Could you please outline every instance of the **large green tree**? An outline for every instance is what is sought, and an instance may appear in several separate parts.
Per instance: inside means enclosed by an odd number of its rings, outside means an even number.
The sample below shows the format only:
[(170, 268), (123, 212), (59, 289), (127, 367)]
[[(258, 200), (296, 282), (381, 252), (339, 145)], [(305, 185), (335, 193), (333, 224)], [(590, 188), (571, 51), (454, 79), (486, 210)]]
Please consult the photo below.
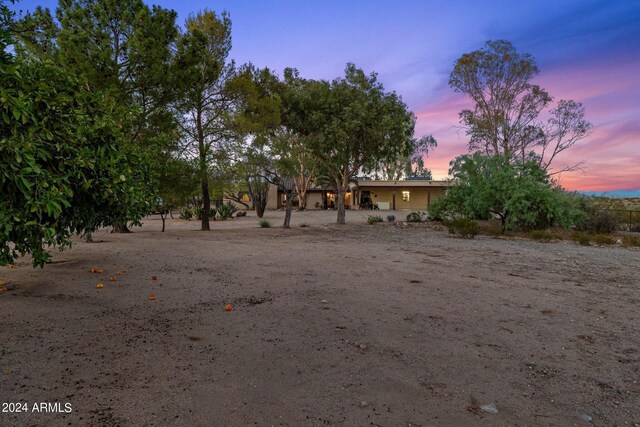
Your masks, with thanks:
[(2, 49), (0, 60), (0, 264), (8, 264), (20, 256), (31, 254), (35, 266), (41, 266), (51, 258), (48, 252), (51, 247), (63, 248), (71, 244), (70, 237), (74, 234), (83, 234), (122, 218), (122, 212), (126, 210), (129, 220), (139, 220), (148, 209), (147, 187), (141, 177), (145, 172), (146, 159), (144, 152), (124, 141), (118, 107), (112, 98), (100, 91), (91, 91), (85, 78), (72, 76), (63, 68), (49, 60), (27, 61), (13, 57), (5, 50), (12, 41), (9, 28), (13, 26), (5, 9), (0, 9), (0, 41)]
[(540, 72), (532, 55), (518, 53), (511, 42), (505, 40), (487, 41), (483, 48), (463, 55), (457, 60), (448, 82), (454, 90), (470, 97), (474, 107), (460, 112), (460, 119), (470, 138), (469, 150), (491, 156), (500, 156), (509, 161), (527, 162), (531, 160), (550, 173), (578, 169), (581, 163), (567, 164), (552, 169), (551, 165), (559, 154), (570, 148), (588, 135), (591, 125), (585, 118), (585, 110), (581, 103), (569, 100), (561, 100), (548, 112), (549, 118), (546, 122), (539, 117), (552, 105), (553, 97), (546, 91), (532, 81)]
[(236, 137), (233, 122), (239, 96), (232, 82), (239, 76), (234, 62), (227, 59), (231, 46), (231, 21), (229, 15), (225, 12), (219, 15), (211, 11), (205, 11), (189, 17), (185, 24), (186, 32), (180, 36), (177, 46), (176, 60), (174, 69), (180, 94), (176, 104), (179, 121), (183, 134), (184, 152), (198, 160), (198, 173), (202, 195), (201, 230), (210, 230), (209, 215), (211, 205), (210, 188), (210, 170), (223, 144)]
[(337, 223), (345, 224), (345, 209), (344, 198), (353, 177), (360, 172), (366, 173), (374, 170), (382, 161), (410, 155), (412, 151), (415, 117), (398, 95), (393, 92), (386, 92), (375, 74), (367, 75), (352, 64), (348, 64), (345, 70), (345, 76), (329, 82), (324, 81), (314, 85), (310, 89), (311, 93), (309, 98), (312, 103), (310, 111), (313, 122), (313, 137), (310, 141), (311, 152), (319, 162), (319, 174), (330, 180), (337, 193)]
[[(137, 177), (148, 185), (150, 199), (154, 198), (163, 158), (175, 142), (175, 122), (168, 106), (175, 94), (170, 70), (172, 51), (178, 32), (175, 22), (176, 15), (174, 11), (155, 6), (149, 7), (140, 0), (66, 0), (60, 2), (55, 12), (56, 20), (48, 9), (37, 8), (35, 12), (24, 17), (19, 24), (20, 43), (16, 46), (17, 55), (25, 60), (37, 61), (52, 60), (67, 72), (84, 78), (90, 91), (98, 91), (111, 100), (113, 107), (113, 118), (122, 131), (123, 142), (137, 146), (131, 149), (144, 149), (151, 167)], [(123, 205), (121, 219), (114, 224), (114, 231), (127, 231), (127, 221), (136, 214), (127, 205)], [(146, 207), (146, 203), (134, 209)]]

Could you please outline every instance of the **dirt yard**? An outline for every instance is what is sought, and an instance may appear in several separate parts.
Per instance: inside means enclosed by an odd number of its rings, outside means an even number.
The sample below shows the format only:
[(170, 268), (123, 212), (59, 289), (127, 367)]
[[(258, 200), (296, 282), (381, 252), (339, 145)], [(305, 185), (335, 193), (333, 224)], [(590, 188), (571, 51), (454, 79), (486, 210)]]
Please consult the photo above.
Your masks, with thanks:
[(165, 234), (157, 217), (148, 220), (132, 234), (120, 235), (98, 232), (93, 243), (78, 242), (72, 250), (55, 254), (53, 263), (35, 271), (26, 258), (11, 268), (0, 268), (0, 279), (8, 283), (8, 290), (0, 295), (1, 426), (239, 426), (248, 425), (501, 426), (640, 425), (640, 250), (617, 247), (584, 247), (568, 242), (547, 243), (486, 237), (464, 240), (424, 226), (366, 225), (364, 218), (372, 212), (348, 212), (348, 226), (334, 226), (335, 212), (294, 212), (292, 230), (279, 229), (282, 212), (267, 213), (275, 228), (258, 228), (255, 216), (214, 223), (212, 232), (197, 232), (198, 222), (169, 220)]

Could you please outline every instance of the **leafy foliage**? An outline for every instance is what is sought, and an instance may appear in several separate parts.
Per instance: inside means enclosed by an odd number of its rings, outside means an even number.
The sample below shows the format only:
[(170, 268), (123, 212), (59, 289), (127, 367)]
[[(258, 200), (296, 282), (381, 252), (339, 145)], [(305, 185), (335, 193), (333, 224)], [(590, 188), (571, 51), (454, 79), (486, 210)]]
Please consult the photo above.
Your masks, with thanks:
[(426, 215), (424, 212), (410, 212), (406, 217), (406, 221), (408, 222), (412, 222), (417, 223), (421, 222), (425, 219)]
[(429, 212), (435, 217), (448, 218), (463, 217), (479, 219), (487, 219), (494, 215), (501, 219), (503, 229), (537, 229), (558, 226), (566, 228), (581, 221), (583, 214), (577, 205), (575, 199), (553, 184), (547, 173), (534, 162), (518, 163), (511, 163), (502, 157), (490, 157), (474, 154), (459, 157), (452, 162), (450, 172), (459, 184), (450, 189), (447, 195), (432, 205)]
[(369, 215), (367, 218), (367, 223), (370, 225), (374, 225), (378, 223), (380, 223), (384, 221), (382, 217), (381, 216), (373, 215)]
[(142, 175), (146, 173), (144, 152), (124, 142), (113, 103), (102, 94), (86, 90), (86, 82), (69, 75), (51, 62), (32, 64), (4, 61), (0, 67), (0, 135), (0, 245), (0, 264), (10, 263), (19, 255), (32, 254), (34, 266), (42, 266), (50, 257), (46, 248), (56, 246), (63, 248), (70, 245), (70, 236), (87, 232), (123, 218), (138, 220), (151, 209), (152, 193)]
[(328, 178), (337, 191), (338, 223), (344, 224), (345, 220), (344, 196), (349, 187), (349, 182), (356, 173), (373, 171), (383, 160), (391, 160), (411, 154), (415, 121), (415, 117), (408, 109), (400, 97), (393, 92), (387, 93), (375, 74), (367, 75), (352, 64), (348, 64), (343, 78), (336, 79), (331, 82), (321, 81), (311, 86), (308, 99), (313, 119), (312, 128), (315, 136), (310, 142), (310, 150), (319, 161), (320, 170), (318, 174)]

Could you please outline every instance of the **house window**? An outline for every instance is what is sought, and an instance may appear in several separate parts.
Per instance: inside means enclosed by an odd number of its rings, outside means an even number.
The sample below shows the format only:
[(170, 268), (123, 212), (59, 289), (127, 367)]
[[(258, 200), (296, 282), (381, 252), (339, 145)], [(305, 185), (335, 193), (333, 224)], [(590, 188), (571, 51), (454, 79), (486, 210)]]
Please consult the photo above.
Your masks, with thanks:
[(410, 200), (410, 192), (408, 191), (402, 191), (402, 201), (405, 202), (409, 202)]

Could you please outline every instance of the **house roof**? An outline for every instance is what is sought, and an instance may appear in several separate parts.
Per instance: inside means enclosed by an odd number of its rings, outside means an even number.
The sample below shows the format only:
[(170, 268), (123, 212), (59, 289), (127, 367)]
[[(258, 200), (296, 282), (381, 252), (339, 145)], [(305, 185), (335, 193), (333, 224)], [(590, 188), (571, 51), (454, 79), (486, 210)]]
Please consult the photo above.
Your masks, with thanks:
[(394, 181), (390, 180), (358, 180), (358, 184), (357, 187), (424, 187), (451, 187), (455, 185), (455, 181), (451, 180), (441, 180), (437, 181), (433, 180), (430, 181), (426, 180), (398, 180)]

